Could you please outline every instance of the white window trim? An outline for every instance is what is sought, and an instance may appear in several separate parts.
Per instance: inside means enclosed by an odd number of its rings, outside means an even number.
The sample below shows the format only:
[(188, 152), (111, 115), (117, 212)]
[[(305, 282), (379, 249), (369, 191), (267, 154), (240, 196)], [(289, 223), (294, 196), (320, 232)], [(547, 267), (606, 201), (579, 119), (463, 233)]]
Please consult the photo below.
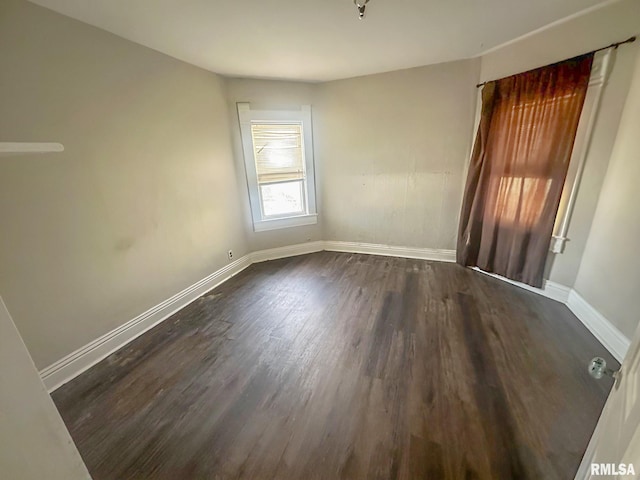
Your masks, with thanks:
[(254, 221), (254, 231), (259, 232), (287, 228), (297, 226), (312, 225), (317, 223), (317, 214), (307, 214), (301, 215), (264, 220), (257, 222)]
[(608, 77), (611, 68), (612, 58), (612, 48), (596, 53), (594, 56), (587, 94), (581, 115), (567, 175), (561, 197), (560, 204), (554, 227), (554, 233), (551, 240), (550, 251), (557, 254), (563, 253), (566, 244), (569, 227), (585, 166), (586, 159), (588, 155), (603, 89)]
[[(315, 224), (317, 223), (317, 214), (315, 184), (315, 175), (313, 151), (311, 105), (302, 105), (299, 110), (263, 110), (251, 109), (249, 103), (238, 103), (237, 105), (243, 149), (246, 176), (253, 222), (255, 232)], [(251, 123), (301, 123), (303, 130), (306, 184), (306, 197), (307, 213), (300, 215), (285, 215), (274, 218), (267, 218), (263, 217), (258, 186), (251, 132)]]

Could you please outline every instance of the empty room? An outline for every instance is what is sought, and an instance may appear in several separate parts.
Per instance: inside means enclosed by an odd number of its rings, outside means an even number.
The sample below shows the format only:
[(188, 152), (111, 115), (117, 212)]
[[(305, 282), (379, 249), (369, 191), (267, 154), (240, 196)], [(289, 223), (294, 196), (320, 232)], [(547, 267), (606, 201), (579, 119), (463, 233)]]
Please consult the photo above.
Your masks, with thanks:
[(640, 473), (640, 41), (640, 0), (484, 1), (357, 0), (242, 2), (230, 0), (0, 0), (0, 478), (8, 480), (243, 479), (254, 480), (639, 479)]

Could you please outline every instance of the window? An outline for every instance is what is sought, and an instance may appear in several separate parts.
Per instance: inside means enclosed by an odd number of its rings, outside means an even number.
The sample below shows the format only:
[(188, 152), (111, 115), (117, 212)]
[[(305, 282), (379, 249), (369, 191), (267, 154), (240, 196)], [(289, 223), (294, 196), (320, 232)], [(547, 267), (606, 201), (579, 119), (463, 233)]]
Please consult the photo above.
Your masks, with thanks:
[(247, 103), (238, 103), (238, 109), (254, 231), (262, 231), (317, 223), (313, 154), (311, 128), (311, 106), (302, 106), (300, 110), (291, 111), (277, 110), (252, 110)]
[(535, 287), (542, 287), (548, 250), (582, 110), (590, 78), (593, 53), (487, 83), (482, 90), (482, 112), (468, 174), (460, 220), (457, 257), (459, 263), (480, 268)]
[(525, 228), (530, 228), (538, 224), (543, 213), (543, 208), (547, 203), (553, 180), (547, 178), (534, 176), (502, 176), (492, 179), (500, 184), (495, 187), (496, 195), (496, 214), (500, 219), (500, 226), (508, 228), (519, 225)]
[(501, 112), (504, 123), (511, 125), (512, 133), (517, 138), (530, 138), (532, 143), (529, 154), (523, 154), (526, 149), (505, 150), (500, 153), (504, 156), (513, 156), (504, 172), (492, 179), (491, 191), (495, 193), (495, 198), (487, 201), (499, 222), (501, 228), (533, 229), (541, 220), (547, 207), (552, 190), (554, 179), (548, 177), (549, 173), (548, 168), (544, 163), (539, 163), (530, 157), (538, 157), (542, 159), (552, 158), (554, 144), (543, 140), (549, 136), (539, 111), (546, 111), (550, 114), (557, 109), (566, 109), (574, 100), (575, 92), (567, 93), (563, 91), (558, 94), (542, 99), (537, 92), (529, 95), (523, 95), (515, 104), (509, 105), (506, 111)]
[[(550, 250), (554, 253), (559, 254), (564, 252), (565, 245), (568, 239), (569, 227), (574, 206), (579, 189), (582, 176), (589, 150), (590, 142), (603, 87), (606, 82), (613, 61), (611, 57), (611, 49), (595, 53), (590, 76), (589, 85), (579, 121), (578, 128), (555, 222)], [(476, 112), (472, 143), (478, 128), (481, 110), (481, 89), (478, 89)], [(515, 218), (513, 210), (509, 211), (507, 218)], [(510, 199), (508, 209), (513, 209), (513, 203)], [(548, 108), (553, 103), (545, 103)], [(544, 189), (548, 193), (550, 185)], [(506, 185), (502, 183), (501, 187), (504, 189)], [(500, 181), (505, 183), (508, 178)], [(466, 172), (462, 178), (466, 179)]]

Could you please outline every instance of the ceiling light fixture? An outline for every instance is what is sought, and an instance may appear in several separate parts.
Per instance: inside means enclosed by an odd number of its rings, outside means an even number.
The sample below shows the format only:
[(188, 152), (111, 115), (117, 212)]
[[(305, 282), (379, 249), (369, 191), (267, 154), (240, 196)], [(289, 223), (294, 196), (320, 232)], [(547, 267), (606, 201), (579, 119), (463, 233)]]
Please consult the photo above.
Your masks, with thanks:
[(364, 18), (365, 14), (365, 10), (366, 6), (369, 1), (370, 0), (354, 0), (354, 3), (358, 10), (359, 18), (361, 20)]

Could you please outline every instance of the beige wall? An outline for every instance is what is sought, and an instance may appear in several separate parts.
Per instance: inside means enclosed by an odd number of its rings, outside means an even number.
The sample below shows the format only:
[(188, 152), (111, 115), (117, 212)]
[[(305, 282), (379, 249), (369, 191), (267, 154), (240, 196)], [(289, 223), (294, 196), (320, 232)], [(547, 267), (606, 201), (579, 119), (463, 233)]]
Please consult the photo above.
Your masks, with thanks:
[[(232, 135), (233, 148), (238, 174), (239, 187), (242, 192), (243, 206), (243, 221), (247, 237), (248, 246), (251, 251), (261, 250), (312, 241), (321, 240), (324, 215), (322, 201), (319, 194), (321, 181), (321, 165), (316, 160), (316, 193), (317, 207), (320, 214), (316, 225), (297, 227), (261, 232), (254, 232), (249, 202), (239, 124), (236, 103), (250, 103), (254, 108), (275, 109), (297, 109), (302, 105), (312, 105), (312, 121), (315, 133), (315, 124), (318, 113), (315, 102), (317, 84), (310, 83), (246, 79), (226, 78), (225, 82)], [(314, 133), (314, 142), (318, 137)]]
[(593, 223), (575, 284), (575, 289), (595, 308), (630, 339), (640, 320), (640, 271), (638, 259), (640, 240), (640, 189), (638, 183), (640, 176), (640, 51), (636, 56), (635, 72), (614, 146), (609, 167), (603, 185)]
[(9, 480), (86, 480), (91, 478), (54, 404), (46, 390), (23, 342), (0, 297), (0, 473), (3, 478)]
[[(487, 54), (482, 57), (480, 78), (484, 81), (499, 78), (562, 60), (627, 38), (640, 32), (640, 0), (624, 0), (544, 30)], [(608, 83), (604, 88), (599, 111), (585, 165), (584, 173), (568, 233), (569, 241), (563, 254), (553, 256), (549, 279), (567, 286), (574, 284), (591, 225), (604, 175), (606, 171), (629, 86), (636, 52), (640, 47), (637, 43), (621, 47), (615, 53), (615, 59)]]
[(38, 367), (42, 368), (118, 326), (227, 264), (227, 250), (233, 248), (237, 257), (247, 252), (231, 151), (227, 108), (222, 78), (22, 0), (3, 0), (0, 5), (0, 141), (56, 141), (65, 144), (65, 152), (56, 155), (2, 157), (0, 161), (0, 291)]
[(322, 191), (325, 239), (429, 248), (454, 249), (463, 183), (463, 176), (471, 145), (479, 60), (465, 60), (320, 84), (315, 119), (316, 157), (322, 166)]

